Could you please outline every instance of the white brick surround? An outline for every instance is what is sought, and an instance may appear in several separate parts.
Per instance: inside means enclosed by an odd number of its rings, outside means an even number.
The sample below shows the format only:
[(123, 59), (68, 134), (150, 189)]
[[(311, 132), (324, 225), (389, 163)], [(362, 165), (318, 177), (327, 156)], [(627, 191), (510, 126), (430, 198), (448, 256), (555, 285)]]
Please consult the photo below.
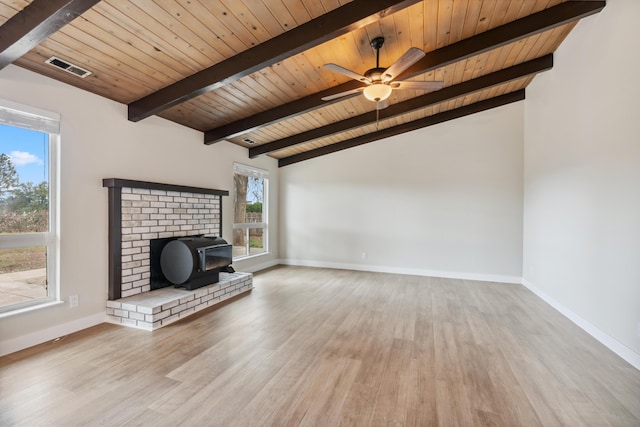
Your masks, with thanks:
[(126, 297), (150, 291), (150, 239), (187, 236), (200, 234), (220, 236), (220, 196), (216, 195), (123, 187), (122, 192), (121, 225), (121, 261), (122, 265), (121, 296)]
[(149, 330), (154, 330), (167, 325), (203, 309), (212, 306), (242, 293), (250, 291), (253, 287), (251, 273), (227, 273), (221, 272), (219, 282), (214, 284), (205, 286), (192, 291), (170, 287), (163, 288), (113, 301), (107, 301), (107, 317), (109, 322)]
[(221, 236), (222, 225), (221, 210), (222, 196), (227, 196), (229, 191), (113, 178), (103, 179), (103, 186), (109, 188), (109, 299), (107, 303), (108, 322), (150, 330), (156, 329), (252, 289), (252, 273), (220, 273), (218, 282), (193, 290), (170, 287), (151, 290), (151, 280), (150, 239), (181, 237), (194, 235)]

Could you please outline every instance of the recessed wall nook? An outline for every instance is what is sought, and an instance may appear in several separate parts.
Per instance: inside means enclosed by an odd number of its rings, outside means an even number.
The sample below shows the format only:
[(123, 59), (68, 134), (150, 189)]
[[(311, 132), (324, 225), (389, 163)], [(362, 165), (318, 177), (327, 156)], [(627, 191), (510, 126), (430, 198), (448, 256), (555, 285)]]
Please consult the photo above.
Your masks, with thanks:
[(151, 243), (152, 239), (181, 238), (192, 236), (204, 236), (219, 237), (222, 233), (222, 196), (228, 196), (228, 191), (204, 188), (112, 178), (103, 180), (103, 186), (109, 189), (109, 272), (107, 316), (109, 322), (150, 330), (154, 330), (242, 293), (250, 291), (253, 287), (251, 273), (220, 271), (218, 281), (191, 291), (171, 286), (151, 290)]

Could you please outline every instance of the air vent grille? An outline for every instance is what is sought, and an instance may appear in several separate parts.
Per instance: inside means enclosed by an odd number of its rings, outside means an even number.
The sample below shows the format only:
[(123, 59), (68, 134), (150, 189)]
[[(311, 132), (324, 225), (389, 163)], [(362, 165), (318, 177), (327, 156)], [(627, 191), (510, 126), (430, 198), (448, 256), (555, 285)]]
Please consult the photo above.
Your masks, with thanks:
[(44, 62), (53, 66), (61, 69), (67, 72), (82, 78), (84, 78), (93, 73), (79, 66), (70, 63), (57, 57), (53, 56), (48, 59)]

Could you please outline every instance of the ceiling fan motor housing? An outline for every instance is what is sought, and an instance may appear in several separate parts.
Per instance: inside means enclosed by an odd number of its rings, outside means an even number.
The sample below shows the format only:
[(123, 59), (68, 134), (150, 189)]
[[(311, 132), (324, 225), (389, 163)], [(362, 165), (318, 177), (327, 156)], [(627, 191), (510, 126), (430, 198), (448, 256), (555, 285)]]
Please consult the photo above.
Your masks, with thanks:
[(378, 68), (373, 68), (365, 72), (364, 76), (368, 79), (373, 83), (381, 83), (383, 74), (386, 69), (384, 68), (376, 67)]

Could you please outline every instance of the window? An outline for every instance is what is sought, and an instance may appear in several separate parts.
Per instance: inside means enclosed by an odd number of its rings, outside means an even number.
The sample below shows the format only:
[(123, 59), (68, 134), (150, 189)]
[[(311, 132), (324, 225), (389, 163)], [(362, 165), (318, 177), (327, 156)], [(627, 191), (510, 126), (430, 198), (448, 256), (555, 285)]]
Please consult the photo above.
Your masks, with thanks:
[(0, 315), (38, 305), (55, 302), (59, 297), (56, 276), (57, 245), (56, 214), (56, 162), (59, 138), (59, 117), (55, 114), (20, 105), (9, 101), (0, 100)]
[(233, 259), (238, 259), (268, 252), (268, 176), (268, 172), (263, 170), (239, 164), (234, 164), (234, 213), (233, 236)]

